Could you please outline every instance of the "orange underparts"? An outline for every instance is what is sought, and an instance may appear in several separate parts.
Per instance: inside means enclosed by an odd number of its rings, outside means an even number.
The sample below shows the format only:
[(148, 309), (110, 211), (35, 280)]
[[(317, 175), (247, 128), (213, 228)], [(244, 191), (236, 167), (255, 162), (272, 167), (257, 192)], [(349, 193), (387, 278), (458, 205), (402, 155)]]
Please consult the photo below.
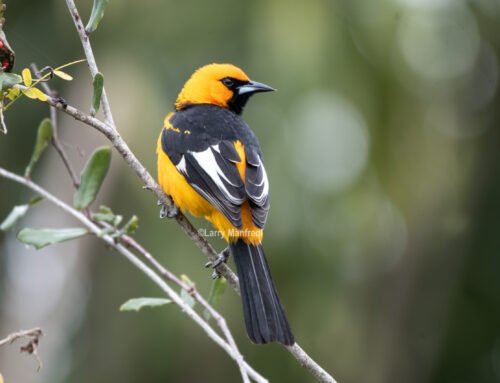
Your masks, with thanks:
[[(184, 212), (189, 211), (193, 216), (202, 217), (210, 221), (221, 234), (224, 239), (229, 242), (234, 242), (240, 239), (249, 244), (257, 245), (262, 242), (263, 234), (263, 230), (254, 226), (251, 216), (251, 211), (247, 200), (245, 201), (241, 209), (242, 219), (242, 228), (237, 228), (231, 224), (228, 219), (193, 189), (164, 152), (161, 143), (161, 132), (157, 144), (158, 166), (158, 176), (159, 184), (166, 193), (171, 196), (177, 206)], [(242, 180), (245, 180), (245, 155), (243, 146), (239, 141), (235, 141), (235, 147), (240, 157), (241, 161), (236, 164)], [(165, 128), (172, 129), (179, 134), (184, 134), (174, 128), (168, 121), (169, 115), (165, 120)]]

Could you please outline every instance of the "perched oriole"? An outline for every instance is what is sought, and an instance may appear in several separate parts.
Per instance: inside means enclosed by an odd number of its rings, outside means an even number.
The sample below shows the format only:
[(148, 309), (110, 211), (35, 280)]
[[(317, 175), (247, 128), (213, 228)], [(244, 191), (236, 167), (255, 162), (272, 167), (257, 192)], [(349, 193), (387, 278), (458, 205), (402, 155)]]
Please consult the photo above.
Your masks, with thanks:
[(251, 80), (241, 69), (229, 64), (209, 64), (195, 71), (178, 95), (174, 111), (165, 118), (164, 125), (157, 142), (158, 168), (159, 183), (165, 192), (171, 196), (177, 207), (194, 215), (204, 217), (216, 227), (229, 244), (228, 248), (220, 254), (219, 262), (225, 261), (229, 255), (229, 250), (233, 254), (240, 283), (244, 315), (247, 332), (251, 340), (256, 343), (267, 343), (275, 341), (288, 345), (294, 344), (294, 338), (271, 276), (261, 243), (270, 204), (268, 179), (257, 138), (241, 117), (244, 106), (254, 93), (273, 91), (271, 87)]

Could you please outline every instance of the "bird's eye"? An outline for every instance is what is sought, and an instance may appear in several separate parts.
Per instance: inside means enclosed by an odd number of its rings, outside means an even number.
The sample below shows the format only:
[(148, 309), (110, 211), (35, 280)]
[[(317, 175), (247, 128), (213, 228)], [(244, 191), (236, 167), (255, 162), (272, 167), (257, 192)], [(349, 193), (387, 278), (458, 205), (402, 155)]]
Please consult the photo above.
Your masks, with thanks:
[(234, 81), (230, 78), (224, 78), (222, 81), (222, 82), (226, 87), (230, 88), (234, 85)]

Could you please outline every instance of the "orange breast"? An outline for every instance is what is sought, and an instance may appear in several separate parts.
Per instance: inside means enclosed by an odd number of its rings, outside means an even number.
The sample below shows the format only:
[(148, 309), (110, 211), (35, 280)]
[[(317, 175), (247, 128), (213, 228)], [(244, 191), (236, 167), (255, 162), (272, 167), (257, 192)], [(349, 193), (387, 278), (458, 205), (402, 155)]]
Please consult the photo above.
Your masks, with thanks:
[[(231, 224), (229, 220), (194, 190), (164, 152), (162, 148), (161, 141), (161, 132), (157, 142), (158, 177), (158, 181), (163, 190), (172, 197), (175, 203), (183, 212), (188, 211), (193, 215), (199, 217), (201, 216), (210, 221), (221, 234), (226, 241), (235, 241), (240, 238), (244, 240), (244, 242), (256, 245), (262, 243), (263, 230), (256, 227), (253, 223), (251, 217), (251, 211), (248, 202), (245, 202), (242, 207), (242, 228), (238, 229)], [(235, 147), (240, 156), (241, 161), (236, 164), (239, 172), (243, 180), (245, 179), (245, 155), (243, 146), (240, 142), (236, 142)]]

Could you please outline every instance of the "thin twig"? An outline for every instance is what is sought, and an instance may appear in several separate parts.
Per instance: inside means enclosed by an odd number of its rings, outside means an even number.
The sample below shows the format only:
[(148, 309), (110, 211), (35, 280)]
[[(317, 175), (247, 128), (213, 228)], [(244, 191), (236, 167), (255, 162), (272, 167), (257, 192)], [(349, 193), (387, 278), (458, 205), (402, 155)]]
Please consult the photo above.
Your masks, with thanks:
[[(50, 106), (50, 117), (52, 125), (53, 131), (53, 135), (51, 143), (58, 153), (62, 160), (71, 178), (73, 184), (75, 188), (79, 188), (79, 181), (66, 153), (61, 144), (58, 133), (58, 127), (57, 110), (54, 106)], [(42, 87), (47, 94), (54, 98), (58, 97), (57, 96), (56, 92), (50, 88), (47, 82), (40, 82)], [(33, 71), (39, 78), (40, 72), (37, 67), (33, 62), (30, 66)]]
[[(94, 77), (99, 72), (93, 51), (91, 46), (81, 18), (79, 14), (78, 10), (73, 0), (67, 0), (66, 2), (71, 15), (80, 38), (82, 44), (92, 77)], [(116, 126), (115, 125), (110, 106), (105, 89), (103, 89), (101, 98), (101, 102), (104, 116), (107, 123), (112, 126)]]
[(23, 185), (29, 188), (47, 200), (68, 213), (82, 223), (92, 233), (103, 240), (106, 244), (120, 253), (145, 274), (158, 286), (163, 290), (170, 299), (180, 307), (183, 312), (201, 327), (212, 340), (225, 350), (228, 355), (237, 362), (241, 371), (257, 382), (263, 383), (268, 381), (263, 377), (244, 361), (237, 348), (235, 348), (234, 342), (225, 341), (192, 307), (183, 300), (178, 293), (174, 290), (157, 274), (126, 247), (120, 243), (116, 242), (114, 238), (109, 235), (102, 235), (102, 229), (83, 214), (67, 204), (37, 184), (28, 179), (15, 174), (1, 167), (0, 168), (0, 176)]
[[(235, 341), (227, 325), (226, 319), (222, 316), (195, 290), (192, 294), (195, 300), (196, 300), (201, 304), (203, 308), (207, 310), (214, 319), (224, 334), (228, 342), (233, 348), (237, 348)], [(240, 367), (240, 371), (243, 372), (242, 367), (244, 364), (244, 360), (242, 355), (240, 354), (237, 362)], [(245, 377), (242, 373), (243, 380), (245, 381)]]
[(21, 338), (29, 337), (28, 343), (20, 347), (20, 352), (25, 352), (29, 354), (34, 355), (37, 360), (38, 364), (37, 372), (39, 371), (43, 365), (37, 351), (40, 338), (44, 335), (42, 329), (37, 327), (29, 330), (23, 330), (10, 334), (5, 338), (0, 340), (0, 346), (7, 344), (11, 344), (17, 340)]
[(25, 337), (39, 337), (43, 335), (42, 329), (37, 327), (29, 330), (23, 330), (9, 334), (8, 336), (0, 340), (0, 346), (2, 346), (6, 344), (10, 344), (17, 340), (18, 339)]
[(335, 379), (327, 372), (316, 362), (296, 343), (291, 346), (285, 346), (289, 351), (297, 360), (301, 366), (302, 366), (307, 370), (320, 382), (336, 383)]

